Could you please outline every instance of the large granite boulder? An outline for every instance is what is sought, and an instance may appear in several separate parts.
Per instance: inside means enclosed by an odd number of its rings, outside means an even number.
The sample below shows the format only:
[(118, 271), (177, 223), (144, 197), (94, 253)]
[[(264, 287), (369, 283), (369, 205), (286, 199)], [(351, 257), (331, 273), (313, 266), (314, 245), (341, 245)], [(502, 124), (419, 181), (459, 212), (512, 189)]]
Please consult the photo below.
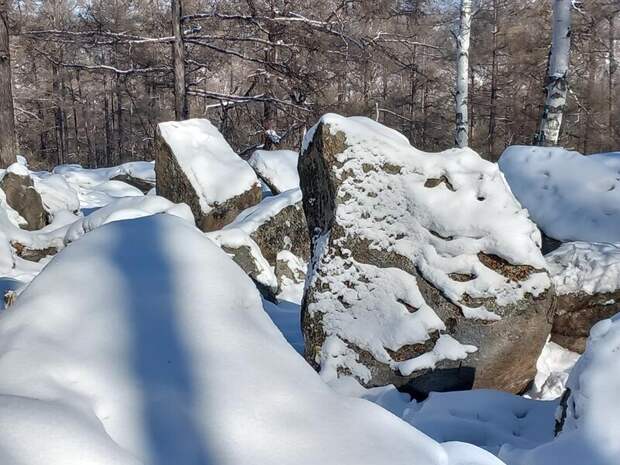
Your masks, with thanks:
[(580, 242), (564, 243), (560, 248), (545, 256), (557, 294), (557, 308), (553, 323), (551, 340), (575, 352), (583, 353), (590, 330), (597, 322), (604, 320), (620, 312), (620, 248), (613, 244), (601, 244)]
[(299, 168), (304, 208), (311, 237), (312, 256), (302, 310), (306, 357), (327, 380), (351, 375), (366, 386), (394, 384), (415, 393), (476, 387), (521, 392), (535, 376), (535, 364), (551, 329), (553, 290), (540, 249), (540, 233), (508, 190), (497, 167), (466, 148), (431, 155), (412, 148), (404, 136), (369, 119), (326, 115), (305, 137)]
[(227, 252), (232, 255), (235, 261), (260, 287), (264, 294), (271, 298), (277, 293), (280, 286), (276, 271), (279, 257), (282, 251), (286, 251), (306, 264), (309, 259), (310, 253), (310, 243), (307, 224), (302, 205), (300, 189), (294, 189), (284, 193), (264, 199), (260, 204), (241, 213), (236, 220), (219, 231), (212, 232), (209, 236)]
[(49, 216), (43, 205), (41, 196), (35, 189), (33, 181), (29, 174), (25, 168), (23, 173), (14, 171), (10, 168), (5, 174), (0, 182), (0, 186), (6, 197), (6, 202), (12, 209), (16, 211), (25, 222), (19, 226), (23, 229), (32, 231), (41, 229), (49, 224)]
[(240, 212), (260, 202), (262, 195), (260, 185), (252, 168), (235, 153), (215, 127), (207, 119), (194, 119), (180, 122), (169, 122), (159, 124), (156, 140), (155, 166), (157, 194), (177, 203), (185, 203), (189, 205), (196, 219), (197, 226), (204, 231), (214, 231), (232, 222)]

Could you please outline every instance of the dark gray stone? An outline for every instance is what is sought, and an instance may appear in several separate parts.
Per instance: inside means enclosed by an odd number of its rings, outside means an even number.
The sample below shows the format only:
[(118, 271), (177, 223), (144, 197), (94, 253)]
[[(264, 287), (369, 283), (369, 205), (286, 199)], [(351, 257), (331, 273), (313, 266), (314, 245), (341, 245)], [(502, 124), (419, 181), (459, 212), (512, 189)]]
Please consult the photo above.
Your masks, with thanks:
[(23, 229), (32, 231), (41, 229), (49, 224), (49, 216), (43, 205), (40, 194), (34, 188), (34, 184), (30, 176), (22, 176), (11, 172), (7, 172), (0, 182), (0, 188), (5, 192), (7, 204), (21, 215), (27, 223), (21, 226)]

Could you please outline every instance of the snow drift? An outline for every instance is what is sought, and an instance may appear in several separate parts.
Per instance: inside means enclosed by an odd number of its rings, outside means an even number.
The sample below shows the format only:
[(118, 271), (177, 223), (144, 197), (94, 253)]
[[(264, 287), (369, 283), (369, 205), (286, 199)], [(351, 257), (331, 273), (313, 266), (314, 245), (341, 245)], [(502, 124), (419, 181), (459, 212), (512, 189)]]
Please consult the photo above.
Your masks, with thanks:
[(609, 242), (620, 242), (620, 154), (614, 153), (584, 156), (579, 153), (556, 147), (511, 146), (507, 148), (499, 160), (499, 165), (515, 195), (524, 207), (528, 209), (532, 218), (547, 235), (555, 239), (564, 241)]
[(288, 344), (263, 311), (257, 290), (241, 270), (215, 245), (188, 222), (165, 214), (135, 220), (114, 222), (97, 229), (64, 249), (25, 290), (14, 307), (0, 315), (0, 462), (4, 465), (199, 465), (363, 465), (418, 465), (497, 464), (498, 460), (478, 448), (460, 443), (442, 446), (385, 411), (365, 401), (341, 397), (332, 392)]

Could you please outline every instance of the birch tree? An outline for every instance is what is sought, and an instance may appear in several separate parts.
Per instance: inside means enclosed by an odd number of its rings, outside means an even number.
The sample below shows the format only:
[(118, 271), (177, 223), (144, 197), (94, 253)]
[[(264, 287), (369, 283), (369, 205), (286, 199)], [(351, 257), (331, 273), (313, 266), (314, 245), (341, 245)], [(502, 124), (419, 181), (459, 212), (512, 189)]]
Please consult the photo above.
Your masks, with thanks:
[(9, 0), (0, 0), (0, 168), (6, 168), (16, 161), (16, 142), (14, 120), (14, 112), (12, 92), (11, 61), (10, 60), (9, 37), (8, 16)]
[(554, 0), (553, 13), (552, 45), (544, 91), (545, 95), (545, 101), (538, 132), (535, 138), (535, 144), (541, 146), (552, 146), (557, 145), (561, 128), (564, 110), (566, 106), (568, 87), (567, 77), (569, 68), (571, 35), (571, 16), (572, 0)]
[(457, 46), (457, 62), (456, 85), (455, 103), (456, 123), (456, 132), (455, 141), (457, 146), (461, 148), (468, 146), (468, 130), (469, 126), (468, 117), (468, 93), (469, 59), (469, 52), (471, 28), (472, 0), (461, 0), (459, 33), (456, 38)]

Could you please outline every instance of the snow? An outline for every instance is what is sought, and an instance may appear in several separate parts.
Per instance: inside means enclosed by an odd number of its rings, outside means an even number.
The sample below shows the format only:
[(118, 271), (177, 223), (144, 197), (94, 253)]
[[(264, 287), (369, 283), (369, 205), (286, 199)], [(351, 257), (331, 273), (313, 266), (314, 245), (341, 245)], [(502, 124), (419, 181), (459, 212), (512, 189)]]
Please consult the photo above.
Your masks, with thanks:
[(138, 197), (144, 194), (135, 187), (120, 181), (111, 179), (117, 176), (128, 175), (149, 182), (155, 183), (154, 163), (150, 162), (130, 162), (121, 165), (109, 168), (86, 169), (78, 165), (62, 165), (55, 168), (52, 173), (40, 172), (32, 173), (35, 183), (35, 188), (44, 196), (44, 192), (40, 186), (45, 184), (52, 177), (61, 176), (65, 181), (77, 194), (80, 205), (82, 209), (98, 208), (106, 205), (115, 199), (129, 196)]
[(209, 212), (214, 204), (220, 204), (253, 188), (258, 182), (256, 175), (249, 165), (237, 155), (216, 128), (207, 119), (192, 119), (188, 121), (159, 123), (159, 130), (162, 137), (172, 151), (178, 163), (198, 196), (200, 205), (204, 213)]
[(249, 279), (224, 253), (189, 222), (166, 214), (127, 221), (119, 221), (104, 225), (63, 250), (24, 291), (10, 311), (0, 314), (0, 453), (2, 465), (162, 464), (275, 465), (419, 464), (431, 465), (498, 464), (495, 458), (468, 444), (439, 444), (386, 411), (364, 400), (343, 397), (333, 392), (289, 345), (263, 311), (258, 293)]
[(62, 175), (54, 174), (47, 174), (39, 173), (38, 176), (33, 176), (35, 189), (41, 196), (43, 204), (46, 210), (53, 216), (65, 210), (72, 212), (77, 212), (80, 208), (80, 201), (77, 192), (66, 180)]
[(290, 150), (276, 150), (272, 151), (256, 150), (248, 161), (261, 178), (265, 179), (278, 193), (284, 192), (299, 187), (299, 176), (297, 171), (298, 153)]
[(620, 242), (620, 157), (617, 153), (601, 154), (590, 156), (584, 156), (577, 152), (555, 147), (512, 146), (507, 148), (499, 160), (499, 165), (515, 195), (541, 229), (550, 237), (564, 241), (607, 242)]
[(135, 218), (164, 212), (193, 221), (189, 208), (185, 205), (176, 205), (161, 197), (151, 196), (146, 197), (137, 189), (123, 182), (110, 180), (114, 176), (125, 174), (148, 181), (154, 181), (154, 173), (153, 162), (132, 162), (111, 168), (85, 169), (78, 165), (63, 165), (55, 168), (53, 172), (32, 172), (28, 170), (26, 161), (23, 159), (9, 169), (32, 177), (35, 189), (41, 196), (43, 204), (53, 220), (51, 224), (38, 231), (25, 231), (18, 227), (23, 221), (16, 212), (6, 204), (4, 193), (0, 192), (0, 274), (5, 278), (16, 282), (10, 285), (12, 289), (21, 289), (35, 277), (52, 258), (45, 258), (36, 264), (18, 257), (10, 244), (17, 243), (30, 249), (38, 250), (50, 248), (60, 250), (84, 234), (106, 223), (122, 219)]
[(544, 347), (542, 352), (537, 362), (537, 373), (532, 387), (527, 394), (527, 397), (540, 400), (552, 400), (560, 398), (565, 389), (569, 374), (571, 370), (579, 358), (581, 356), (553, 342), (549, 341)]
[(530, 450), (524, 450), (508, 446), (503, 447), (499, 455), (510, 465), (609, 465), (617, 465), (620, 454), (620, 404), (617, 399), (620, 388), (620, 359), (618, 355), (620, 348), (620, 320), (618, 316), (612, 319), (601, 321), (592, 328), (586, 350), (571, 372), (566, 386), (571, 390), (566, 403), (567, 407), (565, 421), (561, 432), (555, 440)]
[(546, 256), (549, 270), (557, 292), (560, 295), (583, 292), (590, 294), (609, 293), (617, 291), (620, 287), (620, 244), (603, 243), (570, 242), (562, 244), (562, 246)]
[[(470, 149), (453, 149), (438, 154), (426, 153), (413, 148), (402, 134), (366, 118), (327, 114), (320, 120), (332, 134), (345, 133), (347, 149), (336, 157), (340, 165), (332, 175), (343, 180), (336, 194), (339, 199), (335, 222), (347, 237), (336, 245), (345, 248), (332, 256), (328, 252), (329, 234), (316, 238), (308, 285), (313, 286), (317, 279), (321, 279), (321, 291), (316, 293), (308, 306), (308, 314), (321, 313), (321, 325), (329, 338), (318, 357), (328, 365), (321, 370), (349, 371), (362, 381), (370, 374), (358, 363), (355, 353), (341, 341), (346, 341), (368, 352), (378, 361), (406, 374), (415, 369), (432, 368), (443, 359), (458, 360), (477, 349), (472, 346), (461, 345), (447, 336), (440, 339), (432, 352), (422, 358), (395, 362), (387, 351), (427, 341), (432, 332), (445, 330), (445, 325), (423, 298), (415, 277), (399, 269), (378, 267), (358, 262), (344, 246), (346, 239), (369, 241), (369, 248), (394, 252), (410, 261), (424, 278), (437, 288), (469, 318), (491, 320), (501, 318), (501, 307), (517, 302), (528, 294), (536, 297), (550, 287), (544, 259), (539, 251), (540, 233), (508, 189), (497, 166), (482, 159)], [(498, 256), (513, 264), (528, 265), (538, 270), (521, 282), (510, 280), (485, 266), (477, 256), (481, 252)], [(494, 298), (500, 308), (497, 314), (484, 307), (470, 308), (461, 301), (465, 295), (475, 298)], [(307, 149), (316, 131), (317, 125), (308, 131), (303, 146)], [(473, 276), (471, 280), (464, 282), (450, 278), (455, 273)], [(425, 186), (429, 179), (447, 179), (434, 187)], [(398, 171), (380, 170), (382, 166), (396, 166)], [(324, 373), (327, 379), (332, 379), (335, 373)]]
[(297, 187), (277, 195), (265, 198), (262, 202), (241, 212), (234, 221), (227, 225), (220, 232), (210, 233), (214, 236), (219, 237), (225, 236), (235, 229), (249, 235), (254, 232), (262, 225), (286, 208), (301, 202), (302, 198), (301, 190)]

